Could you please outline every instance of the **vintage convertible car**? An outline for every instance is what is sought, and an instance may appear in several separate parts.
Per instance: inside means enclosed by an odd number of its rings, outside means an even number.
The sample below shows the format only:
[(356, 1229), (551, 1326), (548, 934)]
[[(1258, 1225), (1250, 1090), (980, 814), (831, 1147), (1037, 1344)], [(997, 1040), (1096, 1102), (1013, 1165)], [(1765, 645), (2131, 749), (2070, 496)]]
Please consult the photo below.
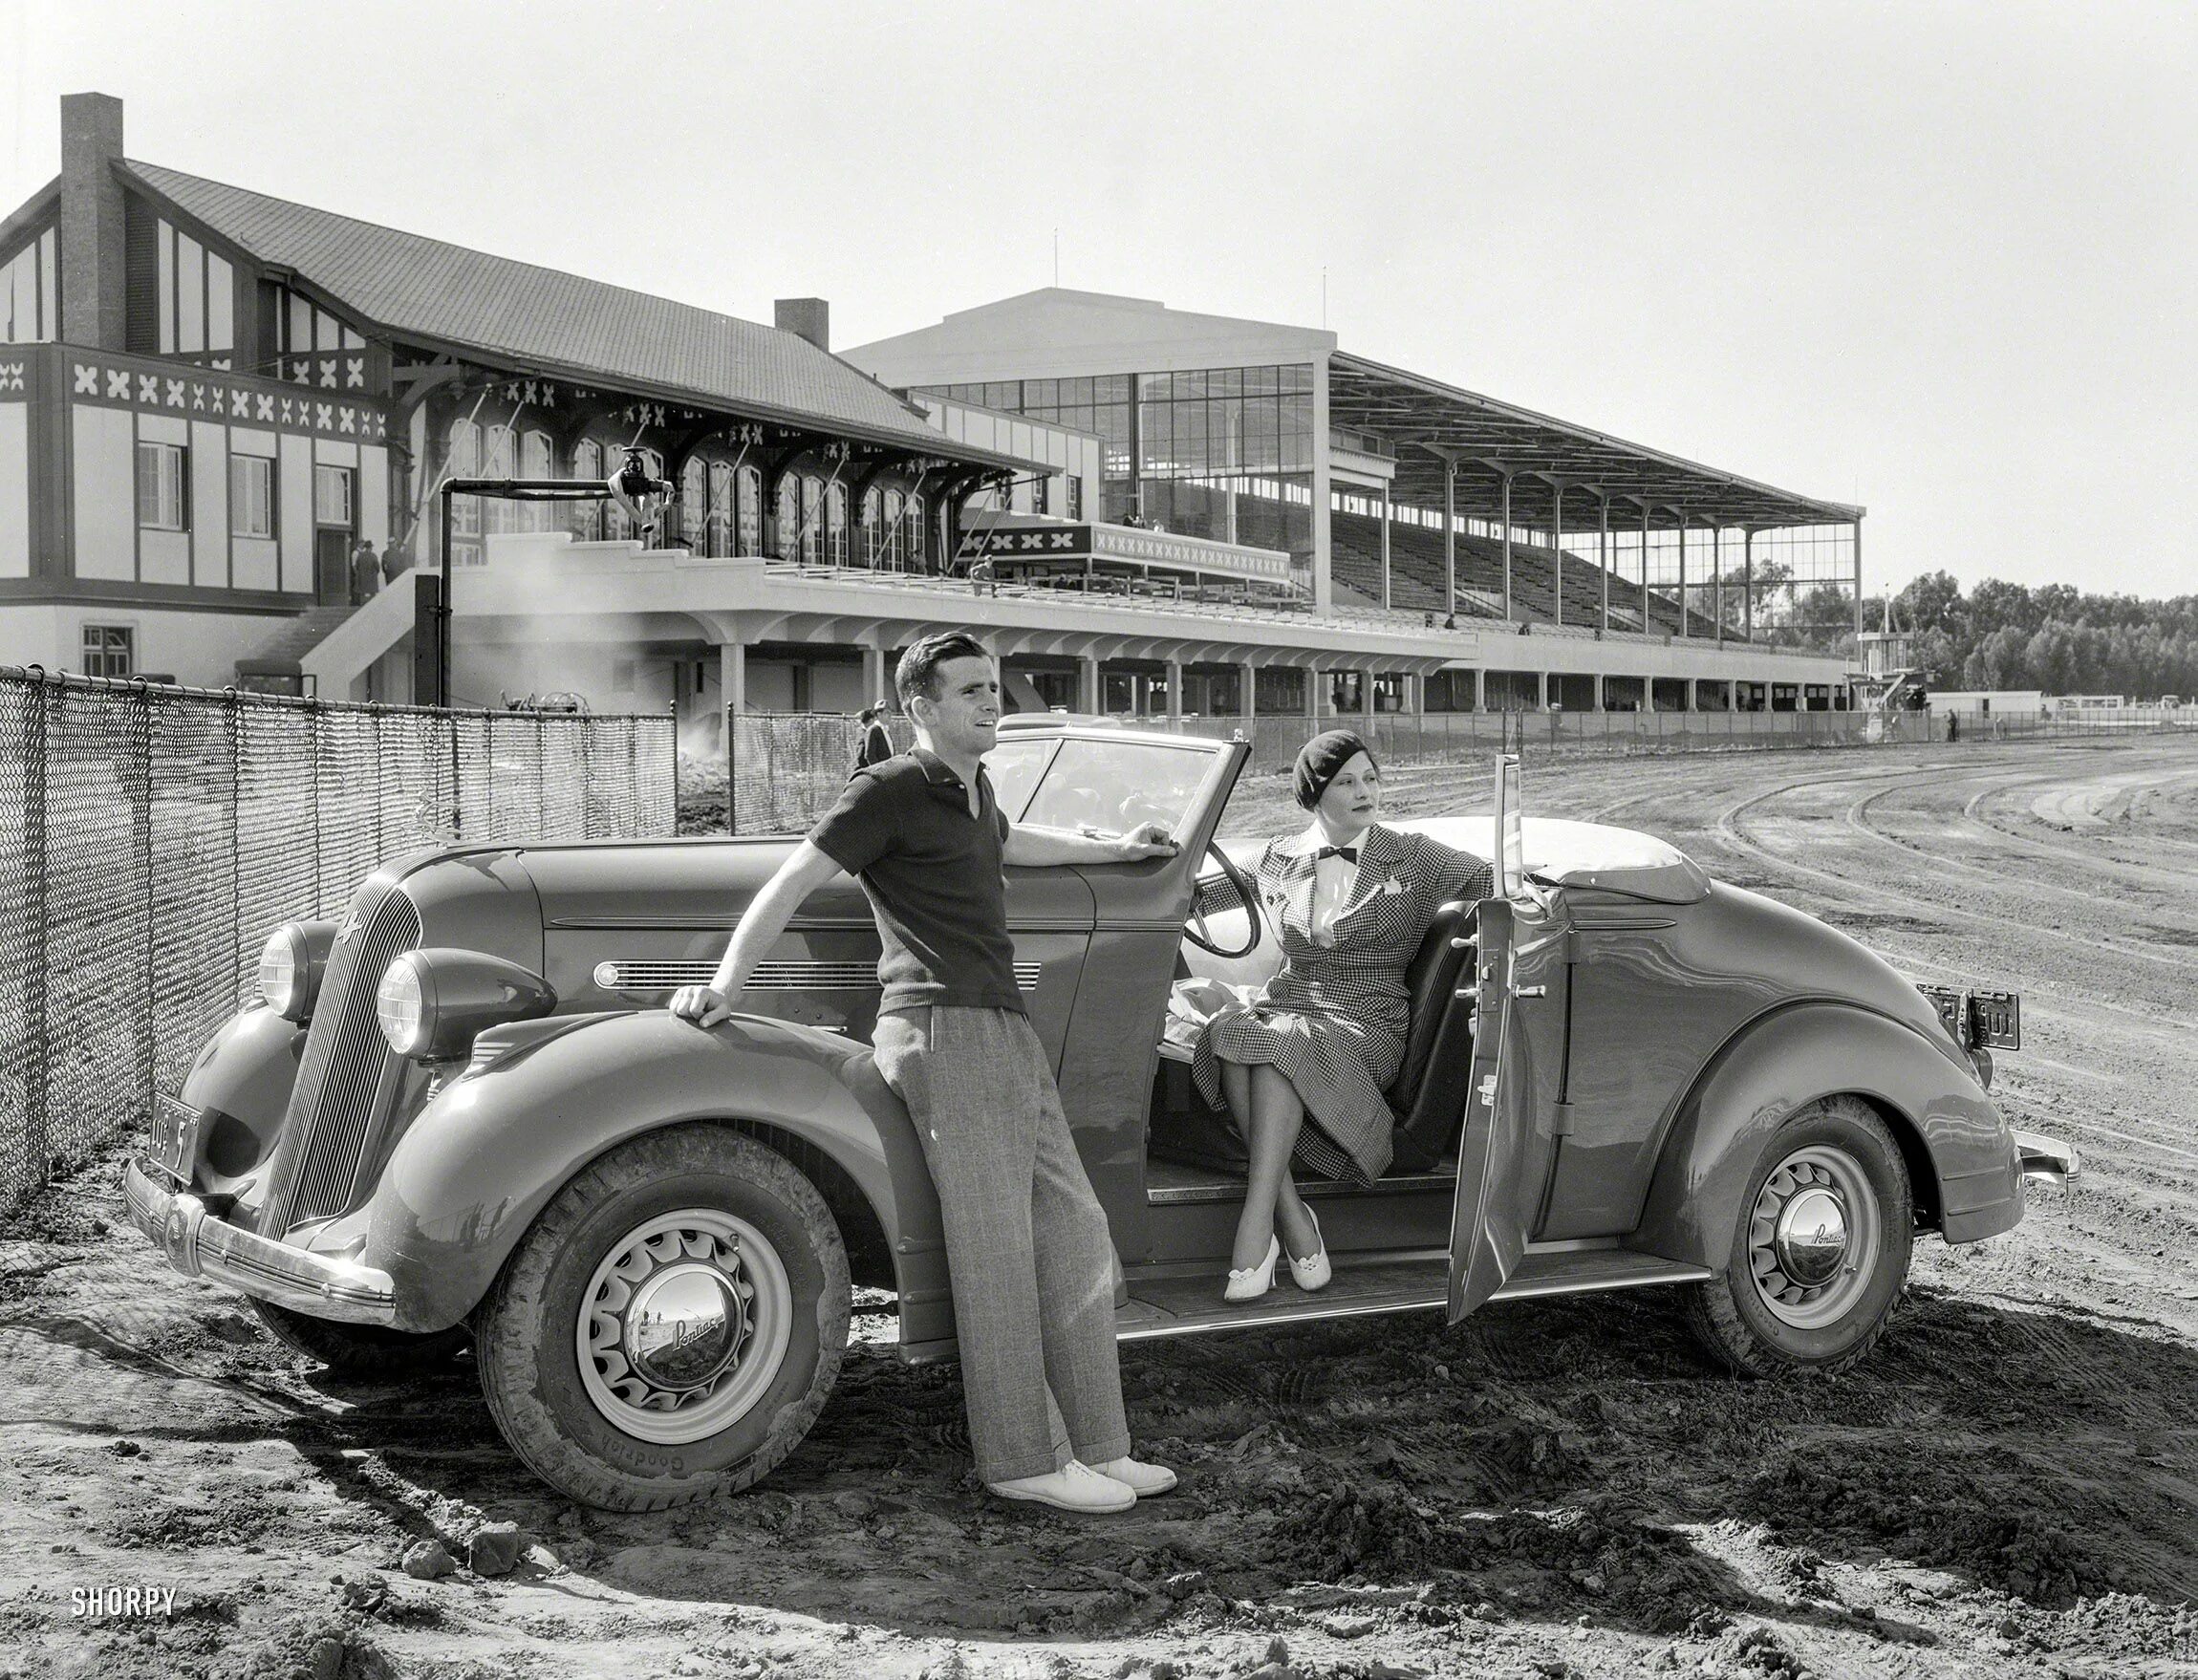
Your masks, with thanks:
[[(208, 1042), (124, 1181), (132, 1216), (178, 1269), (241, 1290), (287, 1343), (347, 1371), (383, 1371), (450, 1355), (468, 1336), (493, 1414), (521, 1457), (567, 1495), (611, 1508), (649, 1508), (748, 1486), (792, 1450), (828, 1398), (847, 1339), (853, 1285), (893, 1290), (906, 1358), (950, 1356), (955, 1333), (937, 1199), (907, 1115), (872, 1066), (877, 937), (857, 883), (843, 877), (814, 894), (755, 979), (746, 1013), (706, 1031), (659, 1007), (671, 987), (708, 976), (732, 925), (792, 842), (740, 839), (433, 850), (387, 863), (359, 888), (342, 923), (286, 924), (268, 939), (257, 1005)], [(1766, 897), (1717, 883), (1670, 845), (1622, 829), (1520, 819), (1508, 762), (1489, 818), (1403, 824), (1493, 857), (1497, 895), (1444, 908), (1413, 964), (1411, 1048), (1393, 1088), (1398, 1164), (1370, 1189), (1310, 1183), (1338, 1268), (1330, 1288), (1225, 1306), (1219, 1297), (1241, 1185), (1235, 1134), (1202, 1107), (1164, 1029), (1173, 980), (1194, 975), (1255, 981), (1280, 959), (1239, 860), (1213, 838), (1249, 750), (1240, 744), (1062, 722), (1007, 732), (988, 761), (1004, 807), (1021, 821), (1105, 832), (1158, 819), (1185, 843), (1176, 858), (1009, 872), (1017, 973), (1117, 1244), (1119, 1333), (1130, 1339), (1415, 1308), (1445, 1308), (1454, 1322), (1489, 1301), (1656, 1284), (1681, 1285), (1710, 1349), (1743, 1373), (1849, 1365), (1880, 1335), (1922, 1228), (1968, 1243), (2020, 1220), (2026, 1174), (2063, 1177), (2074, 1162), (2061, 1145), (2013, 1133), (1989, 1098), (1989, 1045), (2014, 1042), (2014, 998), (1922, 992), (1852, 939)]]

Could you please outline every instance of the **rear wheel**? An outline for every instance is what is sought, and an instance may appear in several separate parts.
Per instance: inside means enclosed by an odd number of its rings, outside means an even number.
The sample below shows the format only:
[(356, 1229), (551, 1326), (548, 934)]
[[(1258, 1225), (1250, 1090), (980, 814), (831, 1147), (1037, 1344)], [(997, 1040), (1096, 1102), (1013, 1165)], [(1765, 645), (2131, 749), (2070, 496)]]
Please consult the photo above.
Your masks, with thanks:
[(1716, 1277), (1693, 1287), (1689, 1313), (1691, 1325), (1714, 1356), (1742, 1374), (1768, 1377), (1801, 1368), (1843, 1370), (1864, 1358), (1883, 1332), (1909, 1266), (1915, 1217), (1906, 1161), (1883, 1120), (1860, 1099), (1835, 1096), (1805, 1106), (1766, 1142), (1743, 1199), (1726, 1268)]
[(806, 1435), (835, 1381), (848, 1332), (851, 1291), (846, 1254), (835, 1221), (817, 1191), (793, 1165), (762, 1144), (720, 1127), (690, 1124), (619, 1145), (585, 1169), (538, 1216), (476, 1316), (476, 1356), (491, 1412), (513, 1449), (542, 1478), (574, 1498), (610, 1509), (651, 1510), (741, 1490), (768, 1474)]
[(378, 1325), (357, 1325), (314, 1318), (256, 1298), (251, 1303), (269, 1331), (286, 1346), (322, 1364), (338, 1376), (367, 1379), (403, 1377), (426, 1373), (448, 1366), (469, 1339), (470, 1331), (463, 1324), (437, 1332), (414, 1333)]

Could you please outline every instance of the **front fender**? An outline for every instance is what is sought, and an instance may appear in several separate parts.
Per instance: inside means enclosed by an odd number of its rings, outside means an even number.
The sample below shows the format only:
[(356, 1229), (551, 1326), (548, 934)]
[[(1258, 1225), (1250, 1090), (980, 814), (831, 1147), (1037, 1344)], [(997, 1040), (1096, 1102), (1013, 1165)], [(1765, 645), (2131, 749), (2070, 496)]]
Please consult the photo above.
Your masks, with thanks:
[[(877, 1074), (867, 1047), (786, 1023), (740, 1015), (707, 1031), (658, 1010), (614, 1016), (527, 1048), (440, 1093), (407, 1128), (382, 1172), (367, 1209), (365, 1260), (392, 1277), (399, 1328), (424, 1332), (458, 1323), (481, 1301), (516, 1243), (544, 1206), (586, 1163), (627, 1139), (665, 1126), (694, 1120), (742, 1120), (773, 1127), (821, 1151), (850, 1174), (882, 1225), (903, 1290), (904, 1316), (914, 1304), (944, 1315), (949, 1298), (937, 1197), (906, 1110)], [(904, 1323), (904, 1339), (951, 1332)]]
[(1677, 1109), (1660, 1150), (1641, 1222), (1627, 1245), (1720, 1270), (1727, 1264), (1748, 1182), (1767, 1140), (1795, 1110), (1821, 1097), (1849, 1092), (1870, 1101), (1891, 1124), (1910, 1167), (1919, 1203), (1934, 1208), (1948, 1242), (1972, 1241), (2014, 1226), (2023, 1211), (2021, 1177), (2011, 1131), (1979, 1085), (1914, 1029), (1851, 1005), (1821, 1002), (1797, 1004), (1762, 1017), (1728, 1041)]

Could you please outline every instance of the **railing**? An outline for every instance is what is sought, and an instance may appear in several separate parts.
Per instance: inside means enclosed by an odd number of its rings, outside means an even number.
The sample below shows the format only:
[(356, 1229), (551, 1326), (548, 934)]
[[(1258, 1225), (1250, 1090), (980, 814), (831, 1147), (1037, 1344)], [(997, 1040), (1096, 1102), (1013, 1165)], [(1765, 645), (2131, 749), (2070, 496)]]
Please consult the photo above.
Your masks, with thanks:
[(62, 677), (0, 667), (0, 1208), (42, 1183), (55, 1161), (75, 1159), (146, 1112), (157, 1091), (176, 1089), (202, 1042), (246, 999), (265, 936), (286, 919), (334, 915), (382, 859), (462, 833), (468, 842), (671, 834), (678, 798), (672, 718), (472, 713), (342, 704)]

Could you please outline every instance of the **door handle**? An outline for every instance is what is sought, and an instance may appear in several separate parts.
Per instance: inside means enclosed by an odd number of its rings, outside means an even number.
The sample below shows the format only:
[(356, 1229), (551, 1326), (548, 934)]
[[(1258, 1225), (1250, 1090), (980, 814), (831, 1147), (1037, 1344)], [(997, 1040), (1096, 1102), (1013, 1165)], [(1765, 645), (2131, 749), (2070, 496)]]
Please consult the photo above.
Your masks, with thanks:
[(1515, 985), (1512, 989), (1512, 996), (1516, 999), (1537, 999), (1545, 997), (1548, 989), (1544, 983), (1532, 985)]

